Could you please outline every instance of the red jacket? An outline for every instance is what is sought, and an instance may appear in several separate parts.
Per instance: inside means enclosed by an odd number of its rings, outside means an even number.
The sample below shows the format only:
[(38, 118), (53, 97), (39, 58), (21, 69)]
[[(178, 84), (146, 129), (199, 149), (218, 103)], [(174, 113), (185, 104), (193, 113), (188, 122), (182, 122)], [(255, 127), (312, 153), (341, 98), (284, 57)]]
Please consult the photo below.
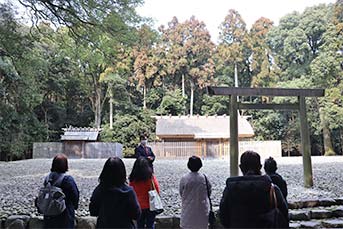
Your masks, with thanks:
[(153, 174), (152, 179), (151, 179), (144, 181), (138, 181), (140, 182), (133, 181), (128, 184), (133, 187), (133, 188), (136, 193), (141, 209), (149, 209), (149, 198), (148, 191), (152, 190), (153, 189), (152, 184), (152, 180), (158, 193), (160, 193), (159, 184), (155, 176)]

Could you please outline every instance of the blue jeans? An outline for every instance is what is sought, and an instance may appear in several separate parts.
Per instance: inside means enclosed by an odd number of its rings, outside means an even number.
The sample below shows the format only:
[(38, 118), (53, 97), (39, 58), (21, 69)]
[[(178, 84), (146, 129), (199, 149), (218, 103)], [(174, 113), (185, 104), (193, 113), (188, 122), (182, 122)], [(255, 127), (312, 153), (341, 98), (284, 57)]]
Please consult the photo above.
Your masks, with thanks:
[(137, 227), (140, 228), (149, 228), (153, 229), (155, 228), (154, 226), (155, 216), (156, 216), (154, 212), (153, 212), (148, 209), (142, 209), (142, 212), (140, 217), (137, 221)]

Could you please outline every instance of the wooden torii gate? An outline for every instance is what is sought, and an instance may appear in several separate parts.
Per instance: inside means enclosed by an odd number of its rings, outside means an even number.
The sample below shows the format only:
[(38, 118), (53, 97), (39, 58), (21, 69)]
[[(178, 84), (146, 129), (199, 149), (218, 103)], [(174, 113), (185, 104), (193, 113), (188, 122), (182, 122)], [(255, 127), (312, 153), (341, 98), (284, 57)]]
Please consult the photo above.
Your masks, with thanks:
[[(210, 87), (206, 87), (209, 95), (222, 95), (230, 97), (230, 172), (230, 176), (238, 176), (238, 157), (239, 153), (238, 140), (238, 126), (237, 117), (238, 109), (256, 109), (289, 110), (298, 110), (300, 115), (301, 135), (302, 150), (303, 162), (304, 184), (305, 187), (312, 187), (313, 183), (311, 157), (311, 150), (310, 137), (307, 119), (305, 97), (320, 97), (324, 96), (325, 90), (323, 89), (299, 89), (277, 88), (249, 88), (227, 87)], [(271, 96), (294, 97), (298, 97), (298, 103), (267, 104), (243, 103), (237, 102), (237, 96)]]

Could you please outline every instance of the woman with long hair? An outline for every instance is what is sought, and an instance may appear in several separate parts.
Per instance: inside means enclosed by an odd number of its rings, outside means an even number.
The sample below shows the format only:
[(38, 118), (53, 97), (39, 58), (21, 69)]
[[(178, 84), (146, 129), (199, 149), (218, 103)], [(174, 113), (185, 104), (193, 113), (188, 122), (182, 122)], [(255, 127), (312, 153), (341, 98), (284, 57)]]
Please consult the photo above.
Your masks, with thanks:
[(137, 195), (138, 200), (142, 211), (140, 218), (138, 218), (137, 223), (138, 228), (154, 228), (154, 223), (156, 214), (152, 211), (149, 210), (149, 196), (148, 192), (154, 188), (160, 193), (159, 184), (157, 180), (152, 171), (149, 161), (143, 157), (139, 157), (135, 162), (131, 173), (129, 177), (129, 181), (130, 181), (129, 185), (133, 187)]
[(117, 157), (110, 157), (105, 163), (102, 171), (99, 177), (99, 184), (95, 189), (90, 200), (89, 208), (91, 216), (98, 216), (96, 228), (136, 228), (132, 220), (138, 219), (141, 213), (139, 205), (137, 201), (136, 195), (132, 188), (126, 184), (126, 170), (123, 161)]

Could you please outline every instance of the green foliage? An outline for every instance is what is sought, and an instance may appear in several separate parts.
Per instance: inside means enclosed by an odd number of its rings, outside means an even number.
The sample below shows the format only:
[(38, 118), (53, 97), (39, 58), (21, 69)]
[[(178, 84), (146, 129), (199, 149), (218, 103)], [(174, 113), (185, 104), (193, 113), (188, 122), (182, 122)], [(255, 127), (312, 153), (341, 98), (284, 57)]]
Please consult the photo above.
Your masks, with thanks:
[(186, 100), (185, 97), (182, 96), (182, 94), (181, 90), (177, 89), (174, 91), (168, 91), (166, 95), (164, 96), (160, 105), (157, 109), (156, 113), (160, 115), (180, 115), (184, 113), (186, 104)]
[(134, 149), (139, 142), (139, 138), (140, 134), (146, 133), (150, 134), (149, 139), (155, 140), (155, 134), (154, 136), (155, 128), (155, 121), (152, 115), (154, 114), (150, 111), (146, 110), (141, 112), (136, 115), (116, 115), (114, 118), (113, 129), (111, 130), (108, 124), (103, 125), (101, 133), (101, 137), (102, 141), (117, 142), (123, 144), (124, 148), (124, 156), (132, 156), (134, 153)]
[(201, 109), (202, 114), (209, 115), (222, 115), (227, 114), (230, 112), (228, 110), (229, 106), (229, 101), (228, 97), (222, 96), (212, 96), (204, 95), (203, 100), (204, 100)]

